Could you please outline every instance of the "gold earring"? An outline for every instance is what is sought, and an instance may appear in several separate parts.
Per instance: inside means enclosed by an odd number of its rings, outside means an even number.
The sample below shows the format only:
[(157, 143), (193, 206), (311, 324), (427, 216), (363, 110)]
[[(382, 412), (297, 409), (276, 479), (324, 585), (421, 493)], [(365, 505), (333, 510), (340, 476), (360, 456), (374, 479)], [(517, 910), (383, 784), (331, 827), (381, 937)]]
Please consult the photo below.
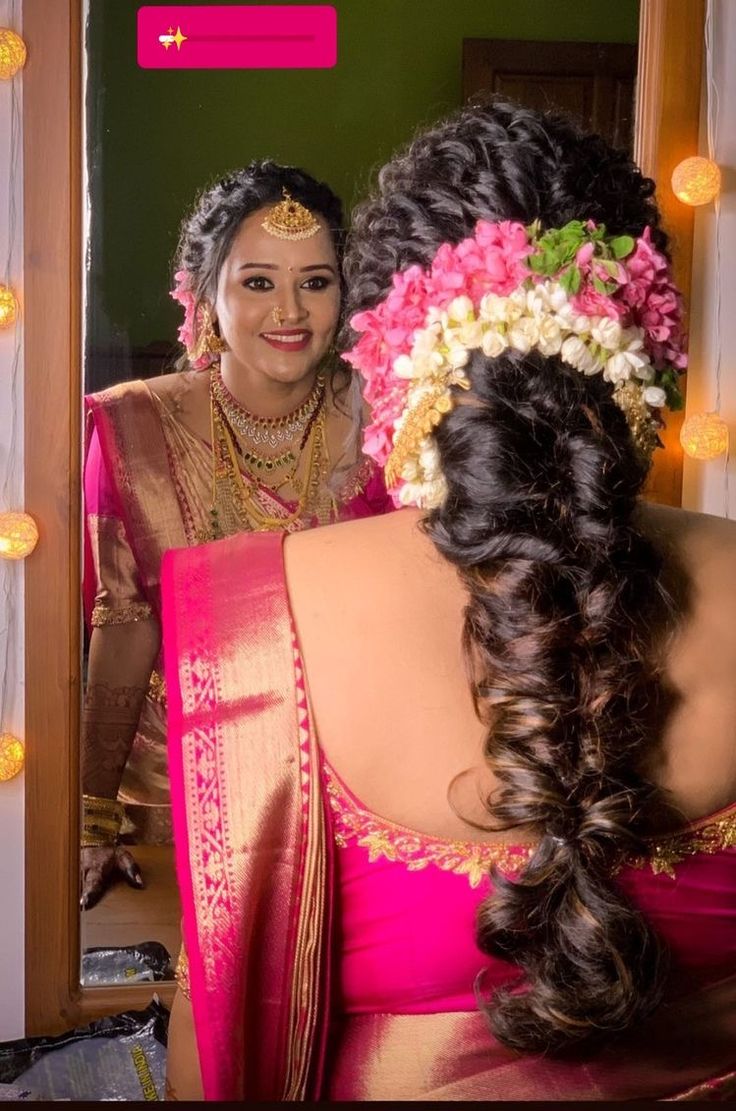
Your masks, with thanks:
[(281, 327), (284, 321), (284, 317), (281, 309), (276, 305), (272, 310), (272, 318), (277, 327)]
[(216, 356), (229, 350), (227, 343), (215, 332), (211, 309), (207, 303), (203, 302), (196, 313), (199, 325), (197, 332), (197, 337), (194, 347), (189, 354), (191, 359), (195, 361), (205, 356)]

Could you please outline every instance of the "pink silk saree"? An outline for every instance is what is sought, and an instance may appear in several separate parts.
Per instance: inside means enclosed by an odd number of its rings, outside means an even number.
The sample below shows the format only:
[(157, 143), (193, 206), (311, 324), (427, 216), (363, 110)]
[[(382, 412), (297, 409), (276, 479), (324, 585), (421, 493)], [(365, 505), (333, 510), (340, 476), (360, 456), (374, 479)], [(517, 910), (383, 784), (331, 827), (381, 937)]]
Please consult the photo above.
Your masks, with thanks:
[[(89, 625), (120, 624), (148, 617), (160, 618), (160, 574), (162, 555), (167, 549), (194, 546), (210, 524), (209, 509), (212, 491), (212, 448), (187, 428), (178, 417), (179, 407), (187, 401), (188, 379), (179, 375), (176, 391), (164, 402), (142, 381), (124, 383), (87, 398), (87, 451), (85, 469), (85, 550), (84, 603)], [(158, 657), (147, 693), (133, 747), (123, 774), (119, 796), (126, 805), (126, 833), (133, 831), (138, 841), (171, 843), (171, 829), (166, 746), (167, 710), (162, 657)], [(390, 511), (391, 507), (380, 470), (369, 459), (350, 457), (336, 475), (336, 513), (341, 521)], [(263, 486), (258, 495), (262, 511), (277, 518), (287, 517), (292, 507)], [(127, 685), (124, 659), (117, 672), (119, 685)], [(283, 527), (302, 528), (316, 522), (298, 521)]]
[[(673, 981), (673, 991), (651, 1019), (594, 1054), (564, 1059), (516, 1055), (494, 1041), (480, 1012), (342, 1014), (335, 1005), (334, 968), (335, 865), (330, 813), (321, 790), (321, 759), (311, 719), (284, 576), (281, 535), (244, 535), (165, 556), (162, 580), (170, 722), (169, 755), (176, 852), (193, 1009), (205, 1096), (209, 1100), (629, 1100), (726, 1100), (736, 1095), (736, 969), (706, 986)], [(692, 944), (708, 945), (701, 935)]]

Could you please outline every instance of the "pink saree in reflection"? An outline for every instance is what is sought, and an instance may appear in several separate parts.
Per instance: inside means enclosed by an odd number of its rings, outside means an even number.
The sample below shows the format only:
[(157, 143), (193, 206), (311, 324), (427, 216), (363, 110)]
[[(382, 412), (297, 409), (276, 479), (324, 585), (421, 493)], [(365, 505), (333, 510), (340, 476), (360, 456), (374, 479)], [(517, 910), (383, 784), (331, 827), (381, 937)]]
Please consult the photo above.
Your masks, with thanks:
[[(169, 759), (177, 860), (192, 1001), (205, 1094), (209, 1100), (667, 1100), (730, 1100), (736, 1087), (736, 808), (655, 847), (664, 872), (685, 859), (682, 882), (665, 891), (652, 868), (626, 867), (620, 880), (673, 944), (674, 969), (668, 998), (649, 1021), (595, 1054), (563, 1059), (523, 1056), (504, 1049), (491, 1037), (482, 1014), (472, 1008), (472, 982), (463, 996), (407, 1007), (387, 995), (362, 1009), (350, 1002), (345, 955), (357, 921), (358, 954), (370, 940), (359, 919), (364, 906), (381, 906), (381, 892), (395, 919), (404, 920), (394, 892), (407, 888), (407, 904), (424, 896), (437, 907), (449, 902), (453, 868), (425, 868), (408, 830), (396, 841), (358, 803), (352, 817), (335, 810), (335, 797), (323, 785), (324, 771), (309, 710), (284, 577), (280, 534), (242, 535), (207, 546), (167, 553), (163, 567), (164, 627), (169, 697)], [(358, 963), (356, 998), (369, 998), (370, 978), (398, 984), (408, 963), (378, 937), (374, 973)], [(373, 863), (382, 855), (386, 866), (352, 909), (345, 894), (351, 858), (360, 872), (359, 853), (369, 851)], [(461, 941), (449, 927), (443, 944), (450, 963)], [(407, 943), (421, 958), (422, 933)], [(510, 971), (497, 961), (493, 976), (500, 980)]]

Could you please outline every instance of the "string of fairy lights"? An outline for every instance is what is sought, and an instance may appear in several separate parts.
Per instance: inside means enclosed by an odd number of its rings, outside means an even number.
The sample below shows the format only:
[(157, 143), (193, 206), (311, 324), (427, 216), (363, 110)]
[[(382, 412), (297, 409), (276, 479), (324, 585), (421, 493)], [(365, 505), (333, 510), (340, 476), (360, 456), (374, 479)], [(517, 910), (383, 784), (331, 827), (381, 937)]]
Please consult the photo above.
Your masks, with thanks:
[(706, 461), (724, 457), (724, 516), (729, 517), (729, 429), (721, 414), (721, 232), (720, 205), (721, 173), (716, 154), (716, 145), (718, 133), (719, 99), (717, 83), (714, 76), (715, 0), (707, 0), (704, 34), (707, 157), (696, 156), (686, 159), (677, 166), (672, 176), (672, 187), (679, 200), (688, 205), (701, 206), (714, 204), (714, 241), (715, 245), (713, 313), (715, 396), (713, 410), (692, 412), (681, 427), (680, 440), (685, 454), (692, 459)]
[(21, 131), (20, 82), (27, 55), (25, 43), (17, 30), (19, 11), (17, 0), (11, 0), (7, 7), (12, 27), (0, 27), (0, 99), (7, 98), (2, 106), (3, 117), (9, 119), (7, 156), (0, 159), (0, 174), (4, 174), (0, 196), (7, 196), (7, 250), (0, 280), (0, 364), (3, 368), (2, 397), (7, 400), (9, 432), (0, 454), (0, 654), (0, 781), (9, 780), (23, 768), (24, 746), (22, 740), (5, 729), (8, 686), (15, 678), (11, 649), (17, 636), (23, 571), (17, 563), (33, 550), (38, 538), (36, 524), (30, 516), (13, 508), (22, 497), (22, 485), (17, 448), (20, 413), (19, 399), (22, 349), (21, 307), (17, 286), (22, 265), (18, 249), (18, 219), (17, 202), (21, 160)]

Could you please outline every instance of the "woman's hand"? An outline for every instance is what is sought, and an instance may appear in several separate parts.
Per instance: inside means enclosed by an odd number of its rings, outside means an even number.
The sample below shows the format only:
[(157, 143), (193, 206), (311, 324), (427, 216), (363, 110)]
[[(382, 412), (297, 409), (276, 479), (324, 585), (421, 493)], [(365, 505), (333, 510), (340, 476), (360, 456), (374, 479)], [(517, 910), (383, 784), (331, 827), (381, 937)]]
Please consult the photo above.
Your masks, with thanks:
[(141, 872), (131, 852), (124, 846), (87, 847), (81, 848), (81, 887), (80, 906), (82, 910), (91, 909), (100, 899), (110, 884), (120, 875), (133, 887), (141, 889), (145, 886)]

